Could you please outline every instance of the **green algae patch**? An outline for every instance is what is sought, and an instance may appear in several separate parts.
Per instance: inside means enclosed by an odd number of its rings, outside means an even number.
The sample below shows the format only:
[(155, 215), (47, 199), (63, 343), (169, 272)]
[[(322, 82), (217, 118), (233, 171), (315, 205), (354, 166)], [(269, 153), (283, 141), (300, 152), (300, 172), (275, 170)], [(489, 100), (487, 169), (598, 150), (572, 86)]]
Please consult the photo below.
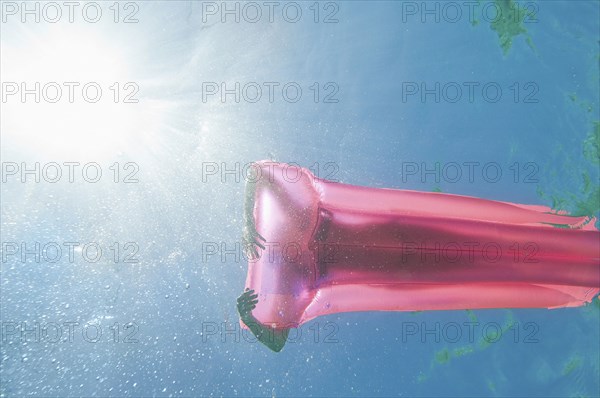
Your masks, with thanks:
[(549, 225), (555, 228), (568, 229), (571, 227), (567, 224), (563, 224), (549, 223), (542, 222), (541, 224)]
[(494, 382), (488, 379), (487, 382), (487, 386), (490, 391), (496, 394), (497, 390), (496, 386)]
[(436, 353), (435, 355), (435, 359), (437, 363), (441, 364), (445, 364), (449, 362), (451, 357), (450, 351), (446, 348), (444, 348)]
[[(590, 217), (600, 211), (600, 186), (596, 185), (588, 189), (584, 189), (584, 199), (576, 201), (575, 208), (573, 212), (573, 216), (588, 216)], [(590, 177), (584, 174), (584, 178), (588, 178)], [(588, 222), (592, 220), (590, 219)]]
[[(442, 365), (447, 364), (451, 361), (452, 358), (459, 358), (471, 354), (475, 352), (475, 348), (471, 345), (464, 345), (466, 346), (459, 347), (453, 350), (449, 350), (448, 348), (444, 348), (435, 353), (435, 363)], [(433, 368), (434, 363), (431, 367)]]
[(588, 136), (584, 141), (583, 146), (583, 153), (585, 158), (593, 164), (600, 165), (600, 121), (595, 121), (593, 129)]
[(516, 36), (528, 34), (523, 25), (523, 21), (526, 15), (526, 9), (522, 8), (511, 0), (496, 0), (495, 2), (498, 11), (498, 15), (491, 23), (491, 28), (498, 34), (499, 42), (505, 56), (512, 46), (513, 40)]
[(508, 330), (514, 328), (514, 322), (512, 319), (512, 313), (510, 319), (507, 323), (500, 328), (497, 334), (491, 334), (487, 335), (480, 339), (478, 345), (480, 350), (484, 350), (494, 343), (498, 342), (501, 339), (507, 334)]
[(475, 314), (472, 310), (466, 310), (468, 318), (470, 322), (477, 323), (478, 321), (478, 320)]
[[(535, 21), (535, 8), (531, 10), (526, 6), (521, 6), (512, 0), (497, 0), (487, 3), (484, 7), (487, 17), (490, 22), (490, 28), (495, 31), (498, 37), (499, 43), (504, 55), (507, 55), (512, 46), (514, 39), (519, 36), (524, 36), (527, 44), (533, 50), (535, 50), (532, 40), (524, 26), (525, 20)], [(472, 26), (479, 25), (479, 19), (472, 20)], [(488, 10), (495, 8), (496, 15)], [(483, 2), (479, 0), (480, 7)], [(491, 8), (489, 4), (495, 5)]]
[[(507, 313), (507, 317), (503, 325), (498, 325), (498, 333), (493, 335), (481, 336), (477, 342), (463, 345), (451, 350), (447, 347), (445, 347), (435, 353), (434, 359), (431, 364), (431, 368), (434, 368), (435, 364), (448, 364), (451, 359), (467, 356), (483, 350), (506, 337), (510, 329), (514, 327), (515, 323), (512, 311), (508, 310)], [(477, 323), (477, 318), (471, 310), (467, 310), (470, 322)]]
[[(583, 315), (587, 320), (596, 324), (600, 321), (600, 296), (596, 296), (596, 297), (592, 299), (591, 303), (584, 306), (581, 310)], [(597, 372), (600, 372), (600, 358), (596, 358), (595, 364), (592, 360), (592, 366), (597, 369)]]
[[(589, 219), (577, 227), (582, 227), (589, 223), (593, 217), (600, 213), (600, 185), (598, 181), (597, 171), (600, 164), (600, 121), (594, 121), (592, 129), (587, 135), (582, 144), (582, 153), (585, 164), (569, 164), (569, 158), (565, 156), (564, 170), (572, 169), (578, 171), (570, 176), (574, 181), (578, 181), (578, 186), (575, 192), (559, 192), (551, 195), (546, 193), (538, 186), (537, 192), (540, 197), (551, 202), (552, 209), (556, 212), (567, 211), (569, 215), (580, 217), (586, 217)], [(551, 225), (558, 228), (569, 228), (566, 225), (552, 224)]]
[(581, 367), (583, 363), (583, 359), (578, 355), (574, 355), (574, 356), (570, 358), (564, 366), (562, 372), (562, 376), (566, 376), (570, 374), (575, 370)]
[[(420, 372), (417, 381), (421, 383), (431, 378), (435, 371), (435, 368), (442, 365), (450, 365), (453, 359), (459, 362), (459, 358), (466, 357), (470, 355), (475, 354), (487, 348), (497, 342), (503, 339), (511, 338), (513, 335), (507, 333), (510, 329), (515, 327), (515, 319), (511, 310), (506, 310), (506, 317), (503, 324), (497, 324), (498, 336), (489, 335), (487, 339), (482, 333), (478, 339), (470, 339), (471, 343), (459, 346), (453, 349), (447, 346), (435, 352), (434, 357), (430, 364), (430, 370), (427, 372)], [(487, 379), (487, 386), (490, 391), (495, 394), (497, 393), (497, 386), (492, 380)], [(469, 320), (474, 323), (478, 322), (477, 318), (472, 310), (466, 310)]]
[(452, 351), (452, 357), (458, 358), (472, 353), (474, 352), (474, 348), (472, 346), (468, 345), (466, 346), (460, 347)]
[[(592, 216), (600, 211), (600, 184), (598, 184), (596, 179), (590, 176), (589, 172), (585, 171), (581, 175), (582, 180), (581, 193), (582, 198), (574, 200), (574, 206), (572, 213), (575, 216)], [(595, 120), (593, 129), (586, 138), (583, 143), (583, 157), (593, 165), (600, 165), (600, 122)]]
[(580, 100), (575, 93), (570, 93), (572, 94), (568, 94), (568, 98), (570, 99), (572, 103), (577, 104), (583, 110), (589, 113), (591, 113), (594, 109), (593, 105), (590, 101)]

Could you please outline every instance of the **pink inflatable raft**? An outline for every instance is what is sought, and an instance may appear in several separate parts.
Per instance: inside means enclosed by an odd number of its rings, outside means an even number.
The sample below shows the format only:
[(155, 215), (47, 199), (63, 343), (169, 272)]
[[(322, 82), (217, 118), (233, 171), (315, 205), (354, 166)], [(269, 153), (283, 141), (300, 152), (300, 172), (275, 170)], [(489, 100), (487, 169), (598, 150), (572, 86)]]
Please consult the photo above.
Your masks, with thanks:
[(260, 235), (266, 240), (250, 249), (258, 255), (249, 260), (246, 288), (255, 290), (259, 301), (253, 312), (254, 317), (263, 324), (279, 329), (296, 327), (321, 315), (353, 311), (405, 311), (501, 308), (552, 308), (580, 306), (591, 301), (600, 291), (600, 232), (594, 228), (594, 219), (552, 213), (549, 207), (501, 202), (449, 194), (361, 187), (327, 181), (316, 177), (307, 169), (285, 164), (263, 161), (255, 164), (256, 180), (249, 183), (246, 211), (246, 237)]

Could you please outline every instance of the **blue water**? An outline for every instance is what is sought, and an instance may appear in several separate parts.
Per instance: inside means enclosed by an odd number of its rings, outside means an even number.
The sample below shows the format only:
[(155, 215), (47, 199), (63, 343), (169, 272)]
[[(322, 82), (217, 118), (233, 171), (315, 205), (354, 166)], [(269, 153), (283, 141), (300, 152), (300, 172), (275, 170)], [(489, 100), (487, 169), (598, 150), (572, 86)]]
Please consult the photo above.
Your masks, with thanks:
[[(2, 82), (99, 81), (107, 87), (114, 81), (136, 83), (138, 103), (112, 106), (66, 104), (64, 108), (8, 100), (2, 102), (1, 159), (14, 165), (96, 161), (104, 173), (96, 184), (84, 180), (79, 173), (72, 183), (64, 175), (57, 183), (10, 175), (2, 185), (1, 341), (0, 396), (456, 396), (600, 396), (600, 323), (598, 306), (551, 310), (487, 310), (416, 313), (347, 313), (319, 318), (303, 326), (277, 355), (240, 332), (235, 302), (243, 288), (247, 269), (238, 247), (242, 229), (244, 179), (221, 171), (262, 159), (299, 163), (326, 178), (359, 185), (446, 192), (520, 203), (552, 205), (550, 195), (583, 197), (582, 172), (598, 180), (598, 167), (583, 156), (583, 142), (600, 118), (599, 95), (600, 2), (594, 1), (550, 1), (520, 2), (535, 12), (535, 20), (524, 23), (527, 33), (515, 37), (507, 54), (479, 8), (475, 27), (464, 14), (455, 22), (407, 12), (427, 6), (421, 2), (361, 1), (320, 2), (317, 23), (314, 2), (297, 2), (303, 16), (295, 24), (282, 18), (280, 2), (271, 23), (266, 6), (258, 2), (264, 16), (256, 23), (212, 15), (207, 2), (154, 2), (121, 3), (117, 24), (110, 3), (100, 3), (104, 14), (100, 22), (23, 22), (9, 14), (2, 24)], [(58, 262), (7, 254), (8, 243), (30, 244), (98, 243), (104, 254), (98, 262), (86, 261), (77, 249), (71, 262), (65, 249)], [(265, 88), (259, 102), (207, 94), (207, 83), (278, 84), (272, 103)], [(407, 95), (406, 87), (432, 87), (448, 85), (446, 95)], [(291, 81), (302, 88), (302, 98), (294, 103), (282, 97), (281, 87)], [(503, 91), (497, 103), (482, 95), (481, 89), (486, 83)], [(451, 102), (456, 84), (464, 89), (461, 99)], [(468, 99), (465, 82), (475, 85), (473, 101)], [(434, 169), (437, 161), (441, 172), (421, 175), (423, 168)], [(120, 23), (131, 12), (137, 23)], [(138, 182), (122, 182), (131, 171)], [(117, 161), (118, 183), (111, 167)], [(61, 338), (49, 336), (58, 326)], [(466, 163), (475, 167), (470, 180)], [(68, 56), (57, 59), (63, 45)]]

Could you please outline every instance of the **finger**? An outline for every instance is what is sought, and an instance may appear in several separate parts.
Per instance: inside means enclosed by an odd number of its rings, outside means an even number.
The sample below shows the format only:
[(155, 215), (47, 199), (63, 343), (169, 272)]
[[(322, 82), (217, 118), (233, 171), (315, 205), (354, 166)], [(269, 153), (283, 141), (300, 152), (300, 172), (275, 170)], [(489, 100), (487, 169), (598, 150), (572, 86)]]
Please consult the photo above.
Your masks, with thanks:
[(258, 303), (258, 300), (253, 300), (248, 302), (250, 303), (248, 304), (255, 305)]
[(254, 242), (254, 243), (262, 249), (264, 250), (265, 248), (265, 246), (263, 245), (255, 239)]
[(266, 239), (261, 235), (257, 232), (256, 231), (257, 236), (262, 240), (266, 242)]

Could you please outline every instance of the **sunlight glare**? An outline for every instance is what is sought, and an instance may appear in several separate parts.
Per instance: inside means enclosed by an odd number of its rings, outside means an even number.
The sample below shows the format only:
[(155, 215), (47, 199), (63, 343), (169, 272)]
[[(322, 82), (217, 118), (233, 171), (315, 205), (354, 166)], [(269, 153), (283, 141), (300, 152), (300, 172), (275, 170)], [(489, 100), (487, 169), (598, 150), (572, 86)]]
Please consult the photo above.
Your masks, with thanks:
[[(140, 100), (139, 86), (132, 78), (125, 49), (92, 32), (75, 27), (21, 37), (16, 40), (5, 39), (2, 43), (3, 110), (2, 131), (3, 145), (10, 145), (20, 152), (42, 152), (49, 156), (101, 160), (136, 145), (136, 138), (147, 130), (152, 119), (156, 122), (157, 114), (149, 116)], [(18, 91), (9, 96), (7, 88)]]

